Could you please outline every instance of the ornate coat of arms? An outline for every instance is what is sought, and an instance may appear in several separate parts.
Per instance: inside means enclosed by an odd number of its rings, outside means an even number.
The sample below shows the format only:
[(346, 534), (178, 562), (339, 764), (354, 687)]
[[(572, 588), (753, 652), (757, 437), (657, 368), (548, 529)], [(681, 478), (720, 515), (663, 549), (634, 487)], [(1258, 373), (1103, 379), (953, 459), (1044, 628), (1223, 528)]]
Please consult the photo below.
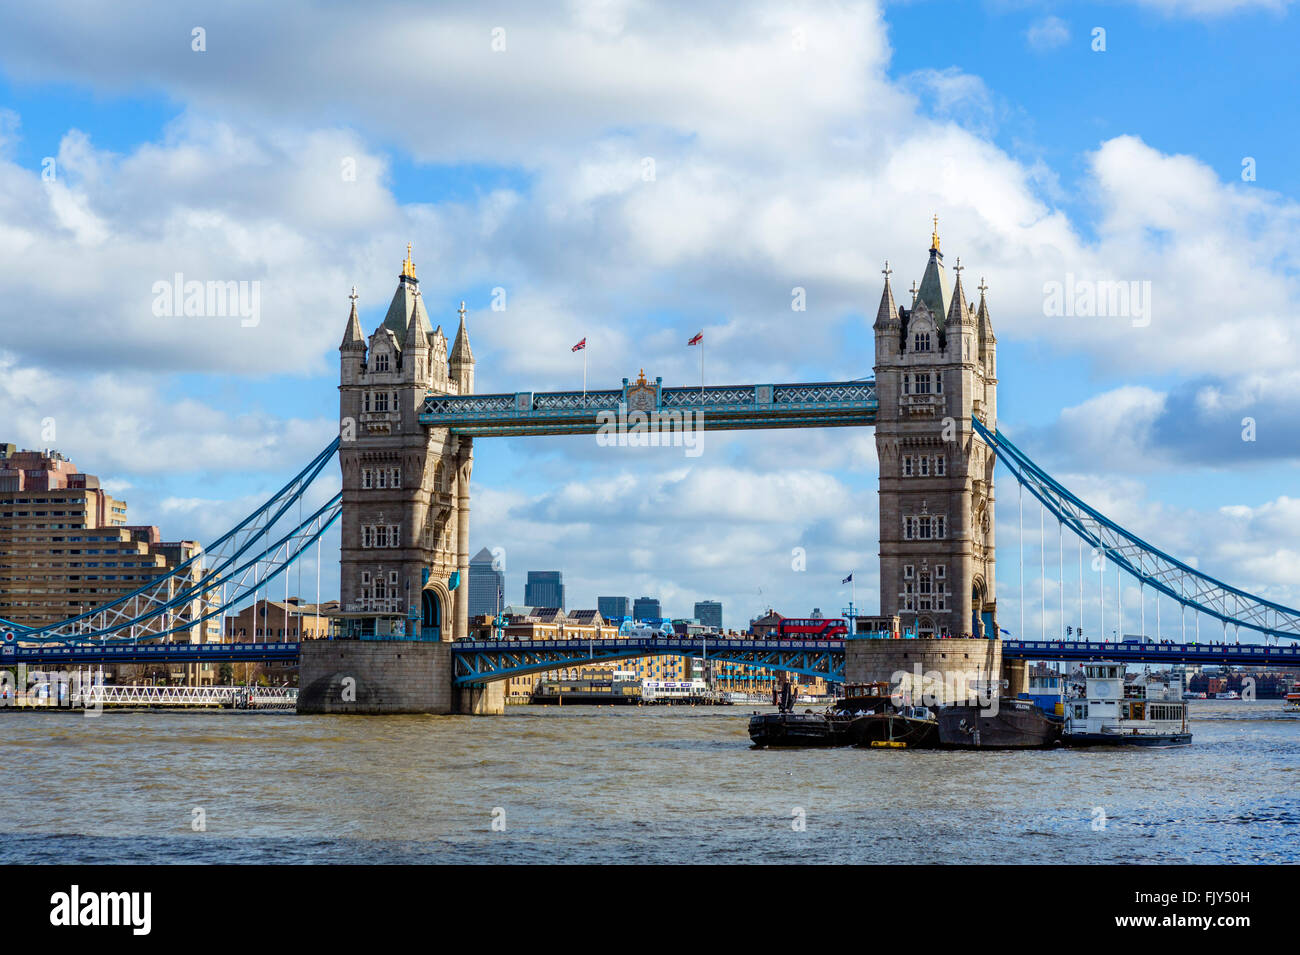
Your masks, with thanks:
[(636, 382), (626, 388), (628, 414), (639, 411), (649, 416), (657, 410), (657, 384), (648, 382), (642, 369)]

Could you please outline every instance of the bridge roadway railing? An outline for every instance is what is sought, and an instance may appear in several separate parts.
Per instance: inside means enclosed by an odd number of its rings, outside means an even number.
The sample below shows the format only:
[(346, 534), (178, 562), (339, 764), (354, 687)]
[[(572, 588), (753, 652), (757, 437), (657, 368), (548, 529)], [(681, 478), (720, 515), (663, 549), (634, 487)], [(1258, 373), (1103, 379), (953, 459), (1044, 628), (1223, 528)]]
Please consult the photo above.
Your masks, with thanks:
[[(699, 387), (664, 388), (657, 382), (626, 385), (621, 389), (580, 392), (528, 392), (460, 396), (428, 395), (420, 409), (419, 421), (429, 427), (448, 427), (452, 432), (472, 436), (571, 434), (594, 434), (619, 421), (631, 432), (638, 419), (629, 416), (639, 410), (655, 417), (640, 421), (654, 430), (713, 430), (873, 425), (878, 408), (874, 381), (731, 385)], [(648, 396), (643, 400), (628, 395), (639, 388)]]
[(823, 678), (829, 682), (844, 682), (844, 640), (768, 640), (688, 637), (684, 638), (661, 637), (657, 638), (622, 638), (599, 640), (516, 640), (458, 641), (452, 644), (455, 678), (457, 685), (478, 684), (585, 663), (594, 663), (648, 656), (680, 656), (726, 662)]
[(1206, 663), (1232, 665), (1300, 666), (1300, 647), (1210, 643), (1182, 644), (1166, 643), (1054, 641), (1015, 641), (1003, 639), (1002, 644), (1002, 659), (1016, 659), (1050, 661), (1059, 660), (1112, 660), (1120, 662), (1167, 663)]
[(298, 642), (268, 643), (191, 644), (185, 643), (145, 643), (137, 644), (110, 641), (101, 645), (87, 644), (38, 646), (0, 646), (0, 668), (19, 664), (55, 666), (60, 665), (118, 663), (168, 663), (263, 661), (297, 662), (299, 651)]

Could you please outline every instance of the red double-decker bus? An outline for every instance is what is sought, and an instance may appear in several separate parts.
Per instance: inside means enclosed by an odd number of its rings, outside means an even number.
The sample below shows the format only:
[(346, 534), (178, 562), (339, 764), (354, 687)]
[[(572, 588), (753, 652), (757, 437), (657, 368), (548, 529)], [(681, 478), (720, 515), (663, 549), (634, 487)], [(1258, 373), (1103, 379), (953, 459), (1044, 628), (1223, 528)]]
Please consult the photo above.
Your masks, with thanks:
[(848, 634), (848, 622), (843, 618), (785, 618), (778, 623), (778, 639), (828, 639), (842, 637)]

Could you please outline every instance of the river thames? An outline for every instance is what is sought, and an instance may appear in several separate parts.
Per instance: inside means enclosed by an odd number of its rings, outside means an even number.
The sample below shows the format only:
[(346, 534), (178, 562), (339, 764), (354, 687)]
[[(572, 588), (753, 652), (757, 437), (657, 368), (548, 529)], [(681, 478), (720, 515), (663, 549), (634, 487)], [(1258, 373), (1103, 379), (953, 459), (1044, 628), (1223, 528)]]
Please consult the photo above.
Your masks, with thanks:
[(222, 863), (588, 862), (1029, 863), (1268, 863), (1300, 861), (1300, 715), (1283, 713), (1281, 701), (1192, 703), (1193, 745), (1174, 749), (977, 752), (752, 749), (745, 731), (750, 707), (698, 708), (509, 707), (504, 717), (325, 717), (239, 712), (1, 713), (4, 783), (0, 791), (0, 861), (7, 863), (217, 862)]

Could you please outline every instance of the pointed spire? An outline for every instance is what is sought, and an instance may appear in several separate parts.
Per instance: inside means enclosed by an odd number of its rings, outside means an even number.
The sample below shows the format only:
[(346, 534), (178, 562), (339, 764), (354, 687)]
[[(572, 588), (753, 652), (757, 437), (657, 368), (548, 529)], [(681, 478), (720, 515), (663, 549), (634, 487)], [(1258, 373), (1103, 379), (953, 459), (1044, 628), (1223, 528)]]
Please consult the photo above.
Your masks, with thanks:
[(985, 296), (987, 288), (984, 280), (981, 276), (981, 282), (979, 286), (980, 296), (976, 317), (982, 347), (986, 344), (996, 344), (996, 339), (993, 330)]
[(885, 277), (884, 287), (874, 327), (876, 331), (898, 323), (898, 310), (893, 297), (889, 276), (892, 272), (886, 259), (885, 267), (882, 271)]
[(419, 283), (415, 275), (415, 269), (411, 256), (411, 246), (408, 242), (407, 256), (403, 263), (398, 285), (385, 316), (382, 326), (391, 332), (400, 349), (408, 338), (409, 327), (414, 316), (418, 314), (421, 320), (421, 327), (426, 333), (432, 331), (426, 313), (420, 302), (419, 295)]
[(947, 316), (947, 325), (968, 324), (973, 322), (963, 291), (960, 273), (963, 269), (958, 257), (955, 268), (956, 278), (951, 300), (951, 304)]
[(913, 304), (914, 308), (917, 300), (923, 302), (930, 313), (939, 321), (947, 314), (950, 301), (942, 254), (939, 250), (939, 238), (937, 232), (937, 216), (935, 216), (935, 227), (929, 252), (929, 259)]
[(351, 348), (358, 346), (363, 350), (366, 348), (358, 315), (357, 306), (358, 296), (354, 285), (350, 294), (351, 304), (351, 309), (347, 325), (340, 349)]
[(430, 327), (424, 312), (420, 290), (416, 286), (410, 316), (403, 343), (403, 351), (413, 348), (429, 348)]
[(449, 359), (451, 365), (473, 364), (474, 360), (470, 346), (467, 328), (465, 319), (466, 309), (464, 301), (461, 301), (459, 311), (459, 325)]

